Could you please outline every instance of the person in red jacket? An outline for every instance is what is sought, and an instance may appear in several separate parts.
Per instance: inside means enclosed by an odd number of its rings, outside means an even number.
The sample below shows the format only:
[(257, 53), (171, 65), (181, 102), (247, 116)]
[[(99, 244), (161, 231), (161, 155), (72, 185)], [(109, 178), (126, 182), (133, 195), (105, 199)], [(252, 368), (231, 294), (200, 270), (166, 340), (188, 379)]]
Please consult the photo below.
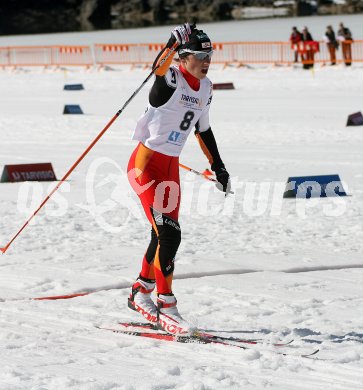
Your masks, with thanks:
[(294, 50), (294, 61), (295, 63), (298, 62), (299, 48), (299, 42), (303, 41), (302, 40), (302, 36), (300, 32), (298, 31), (297, 27), (293, 27), (292, 30), (292, 32), (290, 36), (291, 49)]

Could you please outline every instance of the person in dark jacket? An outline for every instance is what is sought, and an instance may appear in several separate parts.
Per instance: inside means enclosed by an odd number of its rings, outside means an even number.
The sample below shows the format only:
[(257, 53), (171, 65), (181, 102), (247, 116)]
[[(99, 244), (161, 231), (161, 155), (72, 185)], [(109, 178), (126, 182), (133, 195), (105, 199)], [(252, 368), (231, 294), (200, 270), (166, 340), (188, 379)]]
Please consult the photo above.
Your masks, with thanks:
[(346, 65), (346, 66), (350, 66), (352, 62), (352, 54), (351, 47), (353, 40), (352, 34), (349, 28), (345, 27), (343, 23), (340, 23), (338, 33), (338, 40), (341, 41), (342, 53), (344, 61)]
[(302, 31), (302, 40), (304, 43), (304, 55), (302, 55), (302, 59), (304, 69), (308, 69), (313, 67), (314, 65), (314, 49), (313, 38), (307, 27), (305, 26)]
[(313, 38), (307, 27), (305, 26), (302, 31), (302, 40), (305, 41), (313, 41)]
[(336, 63), (336, 50), (339, 46), (335, 36), (335, 33), (331, 25), (328, 25), (325, 34), (325, 40), (327, 43), (328, 50), (330, 55), (331, 65), (335, 65)]

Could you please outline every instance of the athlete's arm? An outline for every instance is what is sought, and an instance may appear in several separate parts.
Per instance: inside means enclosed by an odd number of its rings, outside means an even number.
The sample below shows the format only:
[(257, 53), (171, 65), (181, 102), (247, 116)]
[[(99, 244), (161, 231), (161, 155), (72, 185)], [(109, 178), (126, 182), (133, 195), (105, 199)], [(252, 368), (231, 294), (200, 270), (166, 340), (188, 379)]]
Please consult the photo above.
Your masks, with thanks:
[(172, 30), (170, 39), (168, 41), (165, 47), (157, 56), (153, 64), (153, 68), (157, 67), (161, 62), (162, 60), (166, 58), (165, 62), (161, 66), (156, 69), (155, 74), (156, 78), (149, 94), (149, 102), (154, 107), (159, 107), (165, 104), (172, 96), (176, 88), (176, 75), (170, 71), (170, 67), (176, 52), (177, 47), (189, 40), (189, 35), (191, 32), (191, 26), (187, 23), (176, 27)]
[(206, 156), (210, 164), (213, 171), (216, 171), (221, 168), (226, 168), (220, 156), (216, 141), (213, 133), (211, 127), (204, 131), (199, 131), (199, 122), (197, 122), (195, 134), (197, 138), (201, 148), (203, 152)]
[(228, 193), (230, 192), (230, 177), (220, 156), (215, 138), (211, 128), (210, 127), (205, 131), (198, 131), (198, 122), (197, 124), (195, 134), (204, 153), (207, 157), (211, 166), (211, 168), (215, 173), (217, 181), (220, 183), (218, 188), (222, 191)]
[(206, 156), (211, 166), (211, 168), (215, 173), (217, 179), (220, 184), (219, 189), (227, 193), (230, 191), (230, 186), (229, 175), (221, 158), (219, 152), (215, 138), (209, 123), (209, 105), (211, 101), (211, 96), (210, 98), (207, 107), (203, 114), (200, 118), (196, 125), (196, 129), (195, 134), (197, 138), (202, 150)]
[(212, 95), (210, 95), (207, 105), (204, 110), (195, 127), (196, 129), (195, 134), (197, 138), (201, 148), (203, 152), (206, 156), (210, 164), (213, 171), (215, 171), (220, 168), (225, 168), (219, 153), (216, 141), (210, 125), (209, 116), (209, 110), (211, 103), (212, 99)]
[[(156, 77), (155, 78), (154, 83), (149, 93), (149, 103), (154, 107), (159, 107), (163, 105), (168, 102), (171, 97), (176, 89), (176, 78), (175, 71), (171, 70), (170, 67), (173, 57), (175, 53), (170, 55), (166, 62), (156, 71), (163, 69), (163, 74), (159, 74), (155, 73)], [(164, 54), (168, 49), (166, 46), (159, 54), (155, 61), (153, 65), (154, 68), (156, 65), (164, 55)], [(167, 67), (165, 71), (166, 65)]]

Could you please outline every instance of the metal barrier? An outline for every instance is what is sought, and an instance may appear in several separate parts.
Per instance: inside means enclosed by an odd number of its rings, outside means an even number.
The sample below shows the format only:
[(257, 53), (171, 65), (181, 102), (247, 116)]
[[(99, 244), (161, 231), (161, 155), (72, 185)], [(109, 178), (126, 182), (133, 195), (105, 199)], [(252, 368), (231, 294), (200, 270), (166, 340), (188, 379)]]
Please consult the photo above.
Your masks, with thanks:
[(10, 60), (9, 51), (8, 47), (0, 47), (0, 66), (9, 66), (10, 64)]
[(52, 60), (53, 64), (60, 65), (72, 65), (77, 66), (81, 65), (88, 66), (93, 66), (94, 62), (90, 46), (53, 46), (52, 51)]
[(59, 66), (63, 65), (70, 66), (92, 66), (94, 63), (90, 47), (88, 46), (20, 46), (16, 47), (4, 47), (0, 48), (0, 66), (11, 66), (15, 67), (20, 66)]
[[(87, 46), (44, 46), (0, 47), (0, 67), (11, 66), (64, 66), (121, 65), (151, 65), (165, 44), (94, 44), (94, 58), (91, 48)], [(298, 60), (304, 64), (319, 63), (325, 64), (332, 62), (331, 55), (326, 42), (309, 41), (300, 43), (297, 47), (291, 47), (290, 42), (226, 42), (213, 44), (214, 52), (213, 63), (222, 64), (235, 64), (239, 66), (251, 64), (275, 64), (288, 65), (294, 63), (294, 53), (296, 48), (298, 55)], [(348, 63), (347, 57), (352, 56), (352, 62), (363, 62), (363, 40), (355, 40), (354, 42), (350, 41), (341, 42), (340, 47), (336, 52), (336, 63)]]
[(214, 50), (213, 63), (232, 64), (234, 63), (239, 65), (250, 64), (264, 64), (285, 63), (289, 62), (289, 54), (287, 44), (284, 42), (227, 42), (213, 45)]
[(98, 65), (115, 64), (129, 64), (133, 65), (142, 64), (148, 65), (153, 63), (157, 55), (166, 44), (94, 44), (95, 63)]
[[(284, 64), (288, 65), (294, 63), (294, 51), (289, 42), (226, 42), (213, 44), (214, 53), (212, 63), (226, 64), (235, 64), (239, 66), (250, 64)], [(153, 63), (157, 54), (164, 46), (164, 44), (149, 44), (119, 45), (97, 44), (95, 47), (95, 63), (99, 65), (114, 64), (145, 64), (149, 65)], [(298, 47), (299, 57), (299, 61), (305, 64), (310, 64), (313, 62), (325, 64), (331, 62), (329, 51), (325, 42), (309, 41), (311, 42), (304, 42)], [(363, 62), (363, 40), (357, 40), (357, 41), (344, 43), (351, 45), (353, 62)], [(340, 49), (336, 51), (336, 63), (341, 63), (345, 61), (342, 56), (342, 52)]]

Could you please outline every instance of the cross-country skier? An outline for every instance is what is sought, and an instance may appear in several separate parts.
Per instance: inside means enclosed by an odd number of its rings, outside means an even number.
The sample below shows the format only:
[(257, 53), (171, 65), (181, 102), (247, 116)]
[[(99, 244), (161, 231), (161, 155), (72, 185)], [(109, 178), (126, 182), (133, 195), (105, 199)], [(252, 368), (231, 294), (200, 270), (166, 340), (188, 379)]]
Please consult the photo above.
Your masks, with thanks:
[[(229, 175), (220, 157), (215, 139), (209, 123), (209, 111), (212, 98), (212, 83), (207, 77), (213, 51), (211, 41), (206, 33), (187, 23), (175, 28), (165, 48), (160, 52), (155, 61), (154, 67), (167, 57), (165, 61), (155, 72), (156, 77), (149, 94), (149, 103), (147, 109), (138, 121), (133, 138), (139, 142), (130, 159), (128, 166), (128, 175), (130, 183), (140, 199), (146, 215), (152, 227), (151, 240), (142, 261), (142, 268), (139, 276), (133, 286), (128, 302), (130, 308), (139, 312), (150, 322), (157, 324), (159, 328), (175, 334), (187, 334), (191, 329), (189, 325), (178, 312), (176, 299), (172, 290), (174, 259), (181, 241), (181, 231), (178, 219), (180, 200), (179, 169), (179, 156), (188, 137), (193, 128), (203, 151), (206, 155), (216, 176), (220, 189), (228, 193), (229, 189)], [(180, 59), (179, 66), (171, 66), (175, 45)], [(156, 283), (157, 300), (155, 305), (151, 297)]]

